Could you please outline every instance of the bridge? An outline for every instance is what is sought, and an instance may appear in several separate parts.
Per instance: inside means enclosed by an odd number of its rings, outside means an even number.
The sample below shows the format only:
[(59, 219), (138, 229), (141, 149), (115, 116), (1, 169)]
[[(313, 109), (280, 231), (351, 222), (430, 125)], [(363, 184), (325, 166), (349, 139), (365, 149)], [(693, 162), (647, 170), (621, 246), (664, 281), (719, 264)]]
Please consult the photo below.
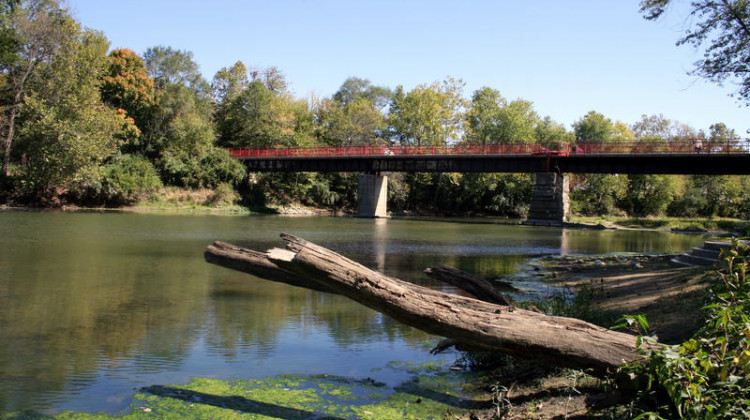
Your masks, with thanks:
[(564, 146), (552, 149), (537, 144), (527, 145), (467, 145), (410, 147), (394, 146), (371, 146), (253, 149), (230, 149), (232, 156), (244, 162), (250, 172), (360, 172), (358, 215), (365, 217), (382, 217), (386, 216), (387, 177), (381, 174), (388, 172), (446, 172), (479, 173), (484, 172), (537, 173), (537, 179), (529, 219), (529, 224), (561, 224), (568, 214), (568, 183), (565, 173), (725, 175), (750, 175), (750, 141), (710, 142), (702, 140), (691, 140), (654, 142), (637, 141), (612, 143), (596, 142), (580, 143), (574, 147)]

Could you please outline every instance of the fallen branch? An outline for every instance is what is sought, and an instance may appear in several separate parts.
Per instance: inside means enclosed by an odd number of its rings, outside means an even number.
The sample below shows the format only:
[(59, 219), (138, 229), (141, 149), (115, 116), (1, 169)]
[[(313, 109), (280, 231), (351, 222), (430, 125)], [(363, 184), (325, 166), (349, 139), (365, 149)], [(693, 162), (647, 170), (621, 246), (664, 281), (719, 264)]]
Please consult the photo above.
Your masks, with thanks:
[(341, 294), (410, 326), (478, 348), (500, 352), (550, 365), (588, 370), (597, 375), (603, 375), (625, 363), (641, 358), (635, 350), (636, 338), (631, 335), (606, 329), (577, 319), (551, 316), (503, 305), (493, 304), (470, 298), (448, 294), (399, 280), (371, 270), (332, 251), (288, 234), (281, 234), (287, 249), (273, 249), (263, 254), (218, 242), (206, 249), (206, 261), (252, 274), (262, 278), (317, 290)]
[[(506, 297), (489, 281), (474, 275), (457, 269), (452, 267), (443, 266), (434, 268), (428, 268), (424, 270), (425, 274), (432, 278), (452, 285), (470, 294), (480, 300), (506, 306), (512, 305), (511, 301)], [(515, 288), (506, 283), (502, 284), (508, 290), (515, 290)]]

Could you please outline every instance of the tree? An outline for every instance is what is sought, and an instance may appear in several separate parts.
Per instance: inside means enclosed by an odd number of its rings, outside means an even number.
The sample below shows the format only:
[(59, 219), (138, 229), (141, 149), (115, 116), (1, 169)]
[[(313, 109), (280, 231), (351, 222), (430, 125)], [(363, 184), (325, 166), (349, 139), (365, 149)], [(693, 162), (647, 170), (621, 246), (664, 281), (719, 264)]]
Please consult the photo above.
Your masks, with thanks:
[(155, 128), (151, 134), (150, 153), (160, 169), (165, 182), (174, 185), (196, 188), (201, 187), (215, 187), (221, 183), (238, 183), (245, 175), (244, 166), (230, 156), (228, 152), (215, 147), (216, 136), (210, 118), (210, 105), (191, 89), (181, 84), (173, 84), (166, 87), (155, 116)]
[(484, 87), (473, 94), (469, 109), (466, 116), (467, 128), (467, 139), (470, 143), (483, 145), (490, 144), (527, 144), (536, 142), (536, 127), (539, 122), (539, 118), (533, 107), (531, 102), (520, 99), (509, 102), (493, 89)]
[(385, 107), (391, 99), (392, 93), (390, 89), (379, 86), (373, 86), (369, 80), (355, 77), (351, 77), (346, 79), (340, 88), (333, 96), (333, 100), (342, 104), (346, 105), (350, 103), (364, 98), (370, 101), (376, 108), (381, 109)]
[(544, 147), (555, 149), (564, 145), (572, 144), (575, 140), (575, 135), (569, 131), (561, 124), (556, 122), (548, 116), (539, 121), (535, 129), (537, 142)]
[(495, 127), (497, 123), (497, 115), (501, 107), (505, 106), (507, 102), (500, 94), (497, 90), (487, 87), (483, 87), (473, 93), (469, 108), (466, 114), (467, 132), (466, 139), (468, 143), (481, 145), (492, 144), (496, 138)]
[(98, 168), (104, 161), (115, 153), (119, 144), (117, 135), (122, 127), (122, 121), (115, 111), (101, 102), (100, 90), (103, 76), (108, 66), (107, 52), (108, 42), (102, 34), (87, 30), (81, 31), (76, 23), (70, 22), (68, 39), (59, 46), (59, 50), (51, 64), (40, 69), (39, 80), (25, 98), (23, 126), (19, 133), (19, 147), (23, 147), (25, 158), (26, 184), (31, 192), (52, 196), (64, 191), (75, 183), (97, 182), (99, 178)]
[(110, 65), (102, 85), (102, 100), (113, 108), (125, 110), (127, 116), (134, 119), (136, 126), (145, 124), (150, 117), (158, 100), (155, 89), (154, 82), (149, 76), (143, 59), (130, 49), (115, 49), (109, 53)]
[(211, 86), (213, 96), (219, 107), (231, 101), (249, 86), (248, 69), (242, 61), (237, 61), (233, 66), (220, 69), (214, 76)]
[(312, 128), (312, 116), (305, 102), (296, 100), (288, 94), (277, 94), (264, 85), (261, 80), (256, 79), (234, 99), (227, 103), (220, 119), (216, 119), (219, 133), (219, 144), (225, 147), (245, 148), (296, 147), (308, 146), (313, 143)]
[(144, 58), (149, 75), (154, 79), (157, 90), (164, 90), (169, 85), (179, 84), (187, 87), (196, 92), (203, 99), (210, 97), (210, 86), (204, 79), (199, 70), (198, 64), (194, 61), (192, 52), (188, 51), (176, 50), (171, 47), (159, 46), (148, 48), (144, 54)]
[[(627, 190), (627, 177), (621, 175), (599, 174), (586, 174), (584, 175), (576, 175), (571, 182), (571, 205), (575, 212), (591, 215), (596, 214), (608, 214), (614, 211), (617, 202), (623, 198)], [(632, 135), (624, 124), (614, 123), (603, 115), (595, 111), (591, 111), (574, 123), (573, 126), (577, 142), (600, 144), (612, 143), (619, 140), (624, 140)]]
[[(678, 46), (687, 44), (699, 48), (704, 47), (702, 59), (696, 61), (691, 74), (700, 76), (720, 85), (726, 81), (731, 81), (739, 86), (736, 93), (740, 99), (750, 106), (750, 3), (746, 0), (692, 0), (691, 5), (691, 25), (677, 42)], [(651, 20), (657, 19), (664, 14), (672, 0), (641, 0), (640, 9), (646, 19)]]
[(573, 124), (574, 131), (577, 141), (591, 143), (606, 143), (611, 141), (614, 136), (614, 126), (611, 120), (598, 112), (591, 111)]
[(461, 137), (464, 102), (461, 96), (463, 85), (462, 81), (449, 78), (441, 83), (436, 82), (430, 85), (420, 84), (406, 94), (400, 85), (394, 93), (388, 118), (389, 130), (392, 138), (403, 145), (415, 145), (419, 147), (425, 145), (445, 145), (452, 141), (457, 141)]
[(329, 145), (338, 146), (374, 145), (382, 141), (382, 134), (385, 129), (385, 117), (371, 101), (365, 98), (358, 98), (357, 100), (346, 103), (341, 103), (337, 101), (324, 100), (317, 111), (318, 135), (322, 142)]
[(3, 101), (4, 111), (2, 153), (3, 151), (2, 173), (6, 176), (10, 175), (11, 151), (16, 131), (16, 122), (30, 87), (37, 77), (39, 68), (53, 61), (61, 47), (72, 34), (71, 28), (74, 24), (67, 10), (61, 8), (57, 0), (20, 0), (3, 2), (2, 28), (0, 30), (3, 36), (3, 58), (0, 70), (5, 78), (5, 89)]

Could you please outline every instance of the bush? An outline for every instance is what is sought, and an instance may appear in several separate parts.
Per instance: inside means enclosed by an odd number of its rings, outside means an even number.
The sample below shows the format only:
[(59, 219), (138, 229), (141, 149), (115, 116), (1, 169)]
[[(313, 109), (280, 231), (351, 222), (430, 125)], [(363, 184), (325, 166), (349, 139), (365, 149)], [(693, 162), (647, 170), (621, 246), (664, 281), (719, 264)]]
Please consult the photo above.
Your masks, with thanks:
[(112, 163), (105, 165), (102, 169), (101, 193), (102, 197), (107, 204), (124, 205), (132, 204), (142, 199), (162, 186), (162, 183), (153, 165), (145, 157), (134, 155), (122, 155)]
[(245, 167), (238, 161), (232, 157), (227, 150), (213, 147), (202, 158), (192, 155), (185, 151), (179, 150), (166, 150), (159, 163), (165, 182), (171, 185), (193, 188), (214, 188), (223, 183), (237, 184), (245, 178), (246, 174)]
[[(705, 326), (689, 340), (680, 345), (663, 347), (657, 350), (642, 350), (647, 357), (646, 362), (638, 362), (623, 369), (628, 373), (640, 377), (644, 385), (641, 390), (641, 397), (648, 397), (661, 411), (641, 414), (640, 418), (649, 417), (654, 418), (675, 414), (681, 418), (700, 419), (723, 419), (750, 418), (750, 278), (747, 274), (750, 246), (735, 242), (730, 250), (722, 253), (722, 258), (727, 267), (718, 274), (720, 280), (712, 290), (712, 303), (706, 307), (707, 319)], [(638, 341), (650, 341), (641, 337)]]

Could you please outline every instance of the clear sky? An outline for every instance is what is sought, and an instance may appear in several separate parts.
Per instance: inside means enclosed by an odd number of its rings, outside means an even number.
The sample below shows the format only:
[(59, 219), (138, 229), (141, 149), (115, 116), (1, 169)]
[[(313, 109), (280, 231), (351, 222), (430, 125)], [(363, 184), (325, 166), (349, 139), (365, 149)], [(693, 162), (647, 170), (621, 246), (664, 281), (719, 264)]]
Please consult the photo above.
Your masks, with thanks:
[(568, 126), (592, 109), (629, 124), (646, 114), (660, 114), (703, 130), (714, 122), (724, 122), (744, 137), (750, 126), (750, 109), (728, 96), (734, 90), (732, 86), (720, 87), (686, 74), (700, 54), (689, 46), (674, 46), (687, 24), (687, 0), (678, 1), (665, 19), (655, 22), (644, 21), (638, 12), (638, 0), (369, 0), (148, 0), (68, 0), (74, 15), (85, 26), (105, 32), (114, 48), (127, 47), (141, 54), (149, 47), (160, 45), (191, 51), (209, 82), (217, 70), (240, 60), (250, 67), (277, 66), (285, 75), (295, 95), (304, 98), (313, 93), (322, 97), (332, 95), (347, 77), (356, 76), (390, 88), (402, 85), (407, 89), (451, 76), (466, 81), (465, 97), (484, 85), (499, 90), (504, 97), (531, 100), (540, 115), (547, 115)]

